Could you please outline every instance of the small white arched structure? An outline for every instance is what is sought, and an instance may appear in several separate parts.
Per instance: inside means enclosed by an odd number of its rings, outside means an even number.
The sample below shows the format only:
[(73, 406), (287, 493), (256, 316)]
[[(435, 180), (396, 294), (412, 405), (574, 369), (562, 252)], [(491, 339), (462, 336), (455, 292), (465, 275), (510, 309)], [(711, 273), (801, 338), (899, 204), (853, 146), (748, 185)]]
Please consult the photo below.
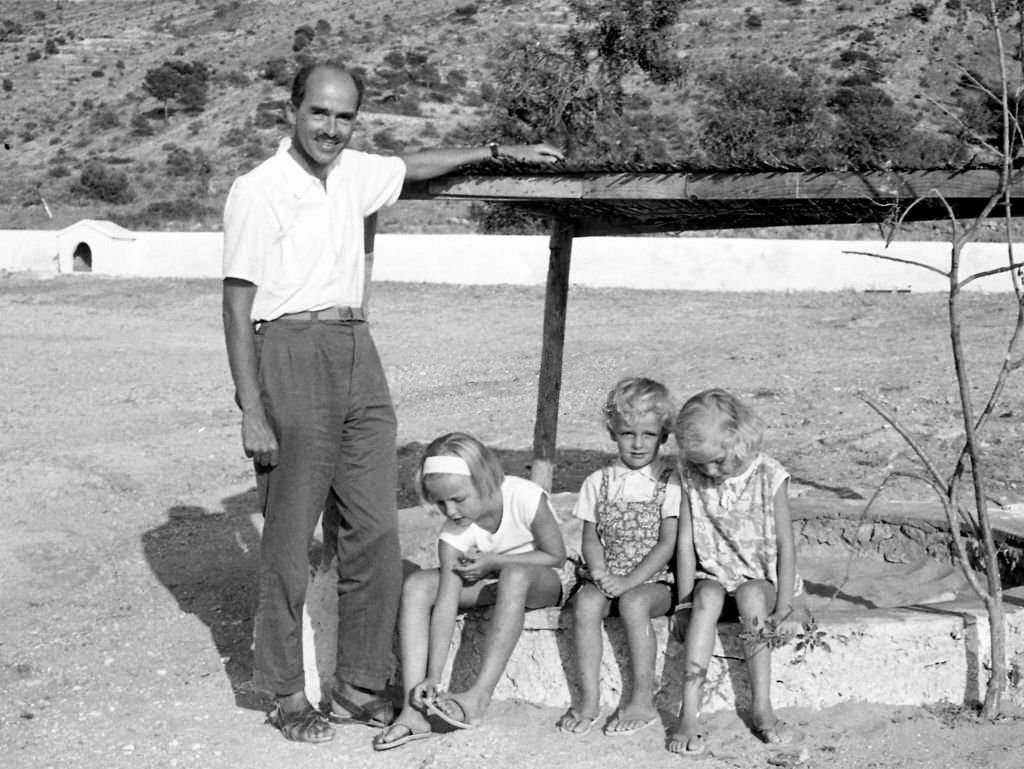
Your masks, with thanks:
[[(75, 223), (58, 232), (58, 270), (62, 273), (83, 272), (110, 272), (113, 266), (123, 263), (134, 247), (136, 234), (110, 221), (85, 219)], [(76, 265), (76, 254), (79, 258)]]

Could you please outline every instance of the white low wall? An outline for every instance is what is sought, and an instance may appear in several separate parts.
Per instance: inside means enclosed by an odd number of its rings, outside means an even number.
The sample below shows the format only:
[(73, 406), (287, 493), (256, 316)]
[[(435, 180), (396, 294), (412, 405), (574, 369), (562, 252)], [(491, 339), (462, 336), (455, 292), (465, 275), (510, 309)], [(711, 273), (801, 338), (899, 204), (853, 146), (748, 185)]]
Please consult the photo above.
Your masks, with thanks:
[[(610, 237), (575, 239), (570, 282), (584, 286), (715, 291), (892, 290), (921, 292), (944, 291), (945, 278), (926, 269), (844, 252), (870, 252), (920, 261), (943, 270), (948, 263), (949, 245), (941, 242), (899, 242), (886, 249), (881, 241), (778, 240), (734, 238)], [(542, 236), (380, 234), (376, 237), (375, 281), (537, 285), (545, 283), (548, 259), (548, 238)], [(93, 274), (148, 277), (220, 277), (221, 233), (138, 232), (131, 248), (117, 258), (94, 258)], [(56, 231), (0, 231), (0, 270), (52, 273), (58, 272)], [(1006, 265), (1006, 245), (993, 243), (972, 244), (964, 250), (963, 274)], [(1007, 274), (974, 281), (969, 289), (1000, 292), (1011, 288)]]
[(53, 231), (19, 230), (0, 230), (0, 271), (20, 271), (55, 272), (58, 268), (58, 256), (57, 233)]

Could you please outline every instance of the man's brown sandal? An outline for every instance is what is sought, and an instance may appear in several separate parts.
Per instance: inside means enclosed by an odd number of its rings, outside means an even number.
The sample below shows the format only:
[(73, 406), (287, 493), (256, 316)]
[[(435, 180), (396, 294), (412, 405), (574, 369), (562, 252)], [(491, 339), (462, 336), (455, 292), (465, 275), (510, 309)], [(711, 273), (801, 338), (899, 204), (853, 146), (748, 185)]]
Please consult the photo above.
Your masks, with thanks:
[(267, 722), (279, 730), (286, 739), (299, 742), (320, 743), (333, 740), (335, 736), (335, 730), (320, 712), (308, 703), (304, 709), (292, 712), (286, 712), (279, 704), (267, 715)]
[[(322, 705), (325, 717), (333, 724), (360, 724), (376, 728), (382, 728), (391, 724), (395, 717), (394, 706), (391, 700), (386, 697), (375, 697), (362, 703), (358, 703), (335, 690), (328, 701)], [(342, 708), (344, 712), (336, 711), (335, 706)]]

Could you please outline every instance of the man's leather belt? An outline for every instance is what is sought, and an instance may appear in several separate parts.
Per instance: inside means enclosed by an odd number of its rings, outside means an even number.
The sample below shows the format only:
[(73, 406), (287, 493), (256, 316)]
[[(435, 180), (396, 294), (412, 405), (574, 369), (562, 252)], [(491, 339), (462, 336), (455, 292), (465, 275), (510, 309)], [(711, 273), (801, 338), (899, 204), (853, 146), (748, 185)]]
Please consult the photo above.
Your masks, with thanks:
[(285, 320), (326, 321), (365, 321), (365, 315), (362, 308), (342, 306), (335, 306), (321, 310), (284, 314), (278, 319)]

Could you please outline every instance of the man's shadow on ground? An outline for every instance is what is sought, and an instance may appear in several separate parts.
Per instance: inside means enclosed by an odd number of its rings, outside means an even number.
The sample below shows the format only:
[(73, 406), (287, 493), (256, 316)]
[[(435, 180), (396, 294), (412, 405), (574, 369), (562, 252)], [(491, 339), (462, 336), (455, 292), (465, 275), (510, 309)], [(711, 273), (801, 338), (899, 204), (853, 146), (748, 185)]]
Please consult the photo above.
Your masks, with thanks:
[[(181, 611), (196, 616), (206, 625), (222, 662), (238, 707), (267, 711), (272, 704), (268, 695), (254, 689), (251, 682), (253, 661), (252, 646), (253, 622), (256, 610), (260, 533), (255, 516), (260, 512), (255, 487), (222, 500), (222, 511), (178, 504), (167, 509), (167, 522), (142, 534), (142, 546), (152, 571), (177, 602)], [(553, 492), (577, 491), (585, 476), (605, 463), (610, 455), (595, 451), (567, 450), (558, 453)], [(400, 509), (420, 504), (413, 477), (425, 444), (410, 443), (398, 448), (399, 477), (398, 502)], [(407, 573), (421, 565), (425, 551), (435, 551), (435, 532), (416, 532), (415, 541), (403, 536), (403, 571)], [(528, 477), (532, 451), (494, 449), (508, 474)], [(310, 549), (314, 568), (321, 557), (316, 543)]]
[(222, 512), (194, 506), (174, 506), (168, 509), (166, 523), (144, 533), (142, 537), (143, 549), (151, 569), (175, 599), (181, 611), (196, 616), (206, 625), (223, 664), (238, 706), (253, 709), (266, 709), (270, 700), (251, 689), (253, 620), (257, 599), (257, 581), (259, 550), (259, 532), (251, 516), (258, 510), (256, 492), (254, 487), (249, 491), (224, 499)]

